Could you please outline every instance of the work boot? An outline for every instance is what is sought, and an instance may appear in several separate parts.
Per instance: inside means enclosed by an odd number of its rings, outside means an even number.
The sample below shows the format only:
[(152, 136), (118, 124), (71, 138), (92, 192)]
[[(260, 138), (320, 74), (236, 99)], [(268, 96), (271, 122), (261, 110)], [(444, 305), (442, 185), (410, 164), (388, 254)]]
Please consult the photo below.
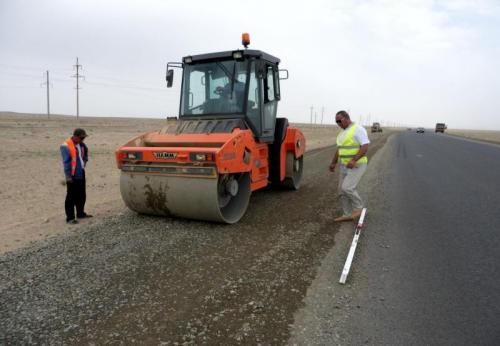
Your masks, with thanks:
[(359, 218), (361, 216), (362, 210), (360, 209), (354, 209), (351, 216), (352, 216), (353, 219)]
[(78, 224), (78, 221), (75, 219), (71, 219), (73, 220), (67, 220), (67, 224), (74, 225), (74, 224)]
[(76, 217), (80, 219), (85, 218), (91, 218), (94, 216), (89, 214), (85, 213), (82, 215)]
[(334, 219), (335, 222), (353, 221), (353, 217), (348, 215), (343, 215), (345, 216), (341, 216)]

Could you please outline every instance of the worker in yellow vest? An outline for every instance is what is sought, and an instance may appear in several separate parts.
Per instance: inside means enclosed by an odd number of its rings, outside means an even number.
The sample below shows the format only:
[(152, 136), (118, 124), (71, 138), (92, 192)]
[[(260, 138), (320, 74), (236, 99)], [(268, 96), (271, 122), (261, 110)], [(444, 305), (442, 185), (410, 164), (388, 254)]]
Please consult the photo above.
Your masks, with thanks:
[(343, 215), (334, 219), (337, 222), (354, 220), (360, 216), (362, 208), (364, 207), (362, 199), (356, 190), (356, 188), (367, 167), (368, 160), (366, 156), (370, 142), (365, 128), (352, 122), (348, 113), (342, 110), (336, 114), (336, 124), (343, 129), (337, 137), (337, 150), (329, 168), (331, 172), (335, 172), (336, 164), (339, 163), (340, 169), (338, 191), (343, 211)]

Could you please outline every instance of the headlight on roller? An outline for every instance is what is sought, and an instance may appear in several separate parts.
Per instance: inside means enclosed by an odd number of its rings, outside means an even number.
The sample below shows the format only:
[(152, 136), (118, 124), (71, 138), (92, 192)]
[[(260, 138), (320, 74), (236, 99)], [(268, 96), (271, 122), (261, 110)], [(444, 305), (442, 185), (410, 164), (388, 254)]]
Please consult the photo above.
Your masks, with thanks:
[(213, 154), (211, 153), (191, 153), (190, 156), (190, 160), (193, 161), (213, 161)]
[(128, 152), (125, 154), (125, 158), (131, 160), (142, 160), (142, 152)]

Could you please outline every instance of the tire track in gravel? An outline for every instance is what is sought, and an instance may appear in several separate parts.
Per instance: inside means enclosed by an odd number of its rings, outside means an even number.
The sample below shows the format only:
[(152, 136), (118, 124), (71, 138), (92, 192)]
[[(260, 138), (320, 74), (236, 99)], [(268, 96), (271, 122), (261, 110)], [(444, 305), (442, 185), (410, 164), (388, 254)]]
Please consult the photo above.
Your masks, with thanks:
[[(264, 190), (253, 194), (248, 212), (237, 225), (225, 225), (186, 220), (141, 216), (129, 211), (107, 218), (83, 231), (69, 233), (50, 241), (0, 257), (0, 343), (52, 343), (85, 344), (93, 343), (190, 344), (285, 344), (289, 337), (289, 326), (293, 321), (293, 314), (299, 307), (324, 255), (334, 244), (338, 226), (332, 222), (333, 216), (340, 211), (335, 199), (337, 180), (327, 170), (334, 148), (310, 151), (306, 156), (303, 184), (299, 191)], [(371, 156), (386, 142), (387, 134), (372, 138)]]

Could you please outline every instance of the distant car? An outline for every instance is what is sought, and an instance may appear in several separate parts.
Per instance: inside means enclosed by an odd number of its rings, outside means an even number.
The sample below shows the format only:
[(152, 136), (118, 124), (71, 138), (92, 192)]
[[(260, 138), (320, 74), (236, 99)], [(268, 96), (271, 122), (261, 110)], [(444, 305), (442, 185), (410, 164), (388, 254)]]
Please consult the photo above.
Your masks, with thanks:
[(416, 129), (416, 133), (425, 133), (425, 129), (423, 127), (419, 127)]

